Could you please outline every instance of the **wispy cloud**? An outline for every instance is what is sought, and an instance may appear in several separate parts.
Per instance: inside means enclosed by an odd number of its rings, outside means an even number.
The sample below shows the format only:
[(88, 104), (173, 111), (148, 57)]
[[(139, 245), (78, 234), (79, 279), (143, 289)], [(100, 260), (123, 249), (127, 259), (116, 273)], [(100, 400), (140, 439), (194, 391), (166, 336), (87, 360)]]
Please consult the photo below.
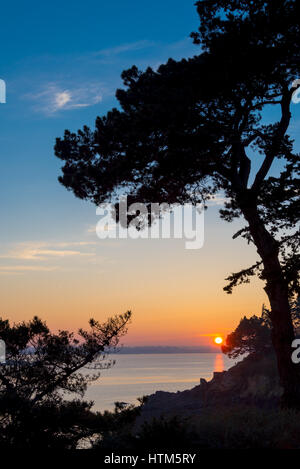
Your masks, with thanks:
[(123, 53), (140, 50), (150, 47), (154, 46), (156, 43), (153, 41), (145, 40), (141, 40), (131, 43), (129, 43), (121, 44), (117, 46), (100, 50), (95, 53), (95, 55), (103, 56), (108, 57), (115, 56)]
[[(66, 111), (75, 110), (95, 105), (108, 98), (114, 99), (115, 89), (122, 84), (120, 77), (121, 71), (128, 68), (134, 63), (142, 70), (149, 66), (156, 69), (161, 63), (165, 63), (170, 56), (176, 60), (199, 53), (199, 47), (194, 46), (191, 39), (185, 38), (179, 41), (168, 43), (144, 39), (129, 43), (123, 43), (98, 50), (92, 50), (81, 55), (64, 55), (63, 59), (53, 56), (48, 57), (45, 64), (45, 58), (41, 57), (33, 62), (32, 67), (27, 61), (27, 75), (22, 74), (22, 81), (17, 81), (15, 86), (20, 89), (20, 95), (22, 100), (30, 101), (29, 110), (43, 114), (48, 117), (53, 117)], [(38, 66), (36, 72), (34, 81), (32, 81), (33, 69)], [(24, 81), (26, 77), (26, 87), (29, 91), (24, 95)], [(47, 74), (39, 72), (46, 69)]]
[[(82, 250), (82, 248), (95, 243), (82, 242), (60, 243), (51, 243), (39, 242), (37, 243), (20, 243), (15, 246), (6, 253), (0, 254), (0, 258), (5, 259), (12, 259), (34, 261), (45, 261), (57, 258), (57, 259), (61, 258), (85, 256), (92, 256), (93, 253)], [(73, 248), (77, 246), (77, 250)]]
[(50, 266), (30, 265), (16, 265), (12, 266), (10, 265), (6, 265), (4, 266), (0, 266), (0, 274), (8, 274), (21, 273), (29, 271), (45, 272), (49, 272), (54, 271), (58, 269), (56, 266)]
[(72, 99), (72, 95), (69, 91), (65, 90), (67, 91), (58, 92), (54, 94), (54, 103), (55, 109), (60, 109), (66, 106)]
[(48, 83), (41, 88), (38, 92), (25, 95), (25, 99), (31, 100), (33, 102), (33, 106), (36, 111), (42, 112), (48, 114), (54, 114), (60, 111), (88, 107), (96, 104), (102, 101), (103, 95), (103, 87), (98, 84), (87, 84), (81, 87), (75, 86), (65, 87), (56, 83)]

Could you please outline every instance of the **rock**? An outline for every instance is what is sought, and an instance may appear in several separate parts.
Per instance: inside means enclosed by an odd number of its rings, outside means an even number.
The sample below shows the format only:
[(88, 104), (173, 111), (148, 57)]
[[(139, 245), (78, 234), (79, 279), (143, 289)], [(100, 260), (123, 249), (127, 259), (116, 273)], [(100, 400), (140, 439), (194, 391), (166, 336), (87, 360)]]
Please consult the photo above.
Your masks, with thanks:
[(208, 382), (201, 377), (199, 385), (189, 390), (175, 393), (159, 391), (154, 394), (149, 396), (142, 408), (141, 414), (136, 423), (136, 430), (145, 422), (164, 416), (168, 417), (184, 415), (186, 417), (199, 414), (205, 407), (218, 406), (229, 406), (233, 404), (253, 404), (265, 407), (273, 406), (277, 404), (282, 393), (277, 374), (275, 355), (272, 353), (263, 356), (252, 354), (245, 358), (227, 371), (219, 372), (214, 372), (212, 380)]

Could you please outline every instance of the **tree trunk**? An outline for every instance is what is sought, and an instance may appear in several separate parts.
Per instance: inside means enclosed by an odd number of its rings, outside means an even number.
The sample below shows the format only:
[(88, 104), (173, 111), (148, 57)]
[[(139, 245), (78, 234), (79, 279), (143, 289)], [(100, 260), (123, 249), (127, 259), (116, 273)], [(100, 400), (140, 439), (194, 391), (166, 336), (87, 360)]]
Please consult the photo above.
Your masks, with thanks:
[(281, 268), (279, 257), (279, 248), (278, 243), (267, 230), (258, 213), (256, 204), (244, 206), (242, 205), (242, 212), (249, 225), (250, 232), (263, 263), (264, 268), (263, 273), (263, 277), (266, 282), (265, 290), (268, 296), (271, 307), (272, 339), (273, 346), (276, 354), (280, 383), (283, 389), (282, 406), (290, 408), (300, 408), (300, 380), (299, 365), (293, 363), (291, 357), (293, 350), (291, 346), (294, 336), (294, 332), (291, 315), (288, 293), (288, 286)]

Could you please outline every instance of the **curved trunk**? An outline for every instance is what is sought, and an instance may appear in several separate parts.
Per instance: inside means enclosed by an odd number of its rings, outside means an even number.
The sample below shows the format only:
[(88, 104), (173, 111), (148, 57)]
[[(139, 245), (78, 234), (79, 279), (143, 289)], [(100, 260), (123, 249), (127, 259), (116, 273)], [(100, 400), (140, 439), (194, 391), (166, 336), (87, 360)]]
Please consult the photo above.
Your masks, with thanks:
[(256, 206), (248, 206), (241, 209), (249, 225), (250, 232), (264, 265), (263, 276), (266, 281), (265, 290), (268, 296), (271, 307), (272, 337), (272, 342), (276, 353), (280, 382), (284, 392), (282, 398), (283, 407), (300, 408), (300, 379), (299, 366), (293, 363), (291, 357), (293, 350), (291, 346), (294, 336), (294, 332), (288, 295), (288, 287), (283, 274), (279, 259), (279, 247), (277, 242), (267, 230), (258, 213)]

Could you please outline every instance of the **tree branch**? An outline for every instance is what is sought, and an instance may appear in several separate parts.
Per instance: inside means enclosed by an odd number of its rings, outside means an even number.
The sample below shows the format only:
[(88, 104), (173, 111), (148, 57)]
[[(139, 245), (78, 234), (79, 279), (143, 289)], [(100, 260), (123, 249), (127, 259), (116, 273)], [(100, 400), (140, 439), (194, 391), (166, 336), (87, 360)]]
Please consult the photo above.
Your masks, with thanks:
[(281, 101), (281, 119), (277, 130), (275, 134), (271, 149), (267, 154), (259, 170), (256, 175), (254, 182), (252, 186), (252, 191), (257, 192), (269, 171), (278, 151), (278, 146), (285, 135), (289, 125), (291, 117), (290, 106), (291, 99), (294, 92), (294, 88), (288, 89), (287, 85)]

